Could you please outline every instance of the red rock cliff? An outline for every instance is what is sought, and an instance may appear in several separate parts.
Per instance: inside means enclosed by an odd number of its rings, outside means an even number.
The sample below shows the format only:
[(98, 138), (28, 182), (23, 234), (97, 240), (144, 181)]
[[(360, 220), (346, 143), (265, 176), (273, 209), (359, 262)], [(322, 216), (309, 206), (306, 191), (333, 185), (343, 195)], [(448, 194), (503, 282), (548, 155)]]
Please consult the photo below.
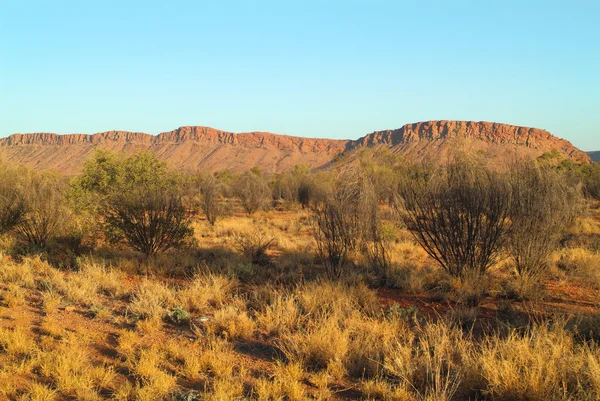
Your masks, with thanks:
[(449, 146), (448, 141), (459, 138), (476, 143), (479, 150), (489, 153), (491, 157), (502, 157), (504, 147), (528, 149), (530, 153), (537, 154), (553, 150), (557, 150), (576, 161), (589, 163), (589, 157), (567, 141), (556, 137), (544, 130), (497, 123), (461, 121), (430, 121), (404, 125), (400, 129), (374, 132), (354, 141), (295, 137), (261, 132), (254, 132), (237, 134), (206, 127), (188, 126), (154, 136), (140, 132), (111, 131), (94, 134), (71, 134), (63, 135), (48, 133), (16, 134), (0, 139), (0, 149), (8, 162), (40, 169), (51, 169), (68, 174), (76, 173), (97, 147), (130, 154), (140, 150), (149, 149), (176, 168), (187, 170), (207, 169), (212, 170), (230, 169), (234, 171), (241, 171), (257, 166), (265, 171), (278, 172), (290, 169), (294, 164), (303, 163), (312, 168), (326, 167), (338, 154), (366, 147), (385, 147), (400, 152), (420, 154), (433, 151), (444, 153)]

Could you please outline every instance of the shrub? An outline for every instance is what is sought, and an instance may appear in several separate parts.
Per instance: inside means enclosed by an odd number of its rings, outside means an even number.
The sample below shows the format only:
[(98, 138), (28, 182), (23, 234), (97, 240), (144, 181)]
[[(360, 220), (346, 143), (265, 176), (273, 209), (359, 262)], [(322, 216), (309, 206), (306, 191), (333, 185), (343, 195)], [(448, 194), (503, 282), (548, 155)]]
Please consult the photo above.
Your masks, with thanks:
[(12, 169), (8, 169), (4, 167), (0, 167), (0, 233), (6, 233), (15, 227), (22, 219), (27, 211), (25, 202), (23, 189), (15, 178), (17, 172)]
[(313, 205), (314, 220), (313, 231), (319, 254), (324, 258), (328, 276), (332, 278), (340, 278), (347, 260), (348, 252), (355, 247), (359, 230), (359, 226), (357, 212), (359, 192), (358, 187), (351, 185), (345, 185), (340, 182), (334, 192), (323, 201), (317, 202)]
[(241, 251), (250, 259), (253, 264), (262, 265), (267, 265), (271, 260), (267, 254), (268, 250), (274, 246), (276, 242), (274, 238), (259, 230), (255, 230), (249, 233), (239, 233), (234, 236), (234, 240)]
[(220, 184), (214, 175), (209, 174), (202, 177), (200, 181), (199, 187), (201, 198), (200, 202), (201, 208), (205, 215), (208, 222), (213, 226), (218, 218), (223, 214), (223, 208), (220, 202)]
[(182, 245), (193, 234), (188, 212), (183, 204), (182, 197), (173, 190), (165, 189), (149, 189), (142, 188), (126, 193), (115, 194), (109, 201), (105, 210), (106, 223), (112, 230), (112, 240), (124, 239), (129, 246), (147, 256), (151, 256)]
[(59, 235), (66, 224), (71, 219), (67, 218), (70, 212), (65, 206), (64, 201), (65, 187), (59, 178), (53, 174), (29, 172), (23, 179), (23, 200), (25, 207), (25, 212), (15, 226), (15, 230), (19, 237), (31, 246), (37, 247), (42, 249), (46, 247), (50, 239)]
[(580, 202), (578, 191), (566, 183), (564, 177), (548, 169), (543, 169), (536, 166), (533, 161), (519, 161), (512, 166), (511, 173), (512, 202), (509, 215), (512, 223), (508, 244), (508, 250), (518, 274), (530, 278), (538, 277), (548, 266), (548, 257), (559, 247), (559, 241), (565, 231), (573, 222)]
[(504, 240), (508, 227), (508, 218), (510, 206), (510, 187), (495, 173), (481, 165), (461, 157), (456, 157), (432, 177), (423, 180), (407, 179), (400, 186), (399, 194), (403, 201), (403, 209), (399, 210), (408, 228), (416, 240), (432, 258), (436, 260), (444, 270), (457, 277), (461, 277), (469, 272), (483, 274), (493, 262)]
[(311, 178), (305, 177), (300, 183), (298, 187), (298, 199), (303, 209), (308, 207), (311, 201), (314, 197), (314, 188)]
[(184, 201), (185, 187), (179, 177), (167, 169), (166, 165), (150, 152), (142, 152), (125, 159), (121, 159), (101, 151), (84, 166), (84, 173), (75, 182), (73, 187), (83, 193), (93, 195), (97, 203), (92, 209), (98, 208), (104, 220), (108, 238), (114, 242), (123, 241), (132, 248), (148, 256), (154, 255), (182, 245), (192, 234), (189, 210), (185, 206)]
[(384, 282), (388, 281), (390, 270), (390, 258), (389, 251), (381, 216), (378, 196), (373, 176), (358, 172), (358, 179), (355, 185), (359, 185), (360, 197), (359, 195), (358, 217), (360, 226), (363, 248), (369, 260), (370, 267), (375, 271)]
[(270, 194), (270, 190), (268, 186), (265, 182), (262, 177), (254, 173), (246, 172), (239, 177), (234, 186), (234, 192), (240, 201), (244, 209), (249, 215), (253, 214), (264, 207)]

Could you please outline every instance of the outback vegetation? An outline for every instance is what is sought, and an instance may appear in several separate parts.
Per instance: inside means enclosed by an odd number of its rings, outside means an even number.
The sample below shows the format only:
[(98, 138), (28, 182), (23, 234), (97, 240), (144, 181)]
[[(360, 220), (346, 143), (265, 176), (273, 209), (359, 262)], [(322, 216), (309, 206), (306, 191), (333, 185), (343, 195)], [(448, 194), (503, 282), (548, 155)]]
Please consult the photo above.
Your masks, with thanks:
[(597, 166), (576, 165), (549, 153), (536, 160), (518, 159), (504, 169), (497, 169), (472, 155), (458, 154), (447, 163), (410, 165), (391, 154), (367, 155), (343, 171), (313, 172), (299, 164), (288, 173), (268, 175), (256, 169), (243, 173), (177, 173), (147, 151), (129, 157), (99, 151), (75, 178), (0, 165), (0, 398), (20, 400), (485, 400), (596, 400), (600, 398), (600, 173)]

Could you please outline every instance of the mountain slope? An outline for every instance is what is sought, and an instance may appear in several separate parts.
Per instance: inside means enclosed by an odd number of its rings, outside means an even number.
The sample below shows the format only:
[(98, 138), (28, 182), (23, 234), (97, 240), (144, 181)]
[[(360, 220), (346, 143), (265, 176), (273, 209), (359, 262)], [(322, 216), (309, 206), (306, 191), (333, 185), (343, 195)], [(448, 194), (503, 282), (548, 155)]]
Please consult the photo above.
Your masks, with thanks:
[(459, 144), (464, 148), (482, 152), (488, 157), (501, 159), (514, 150), (537, 155), (556, 149), (566, 157), (589, 164), (589, 157), (565, 140), (557, 138), (543, 130), (496, 123), (456, 121), (431, 121), (406, 125), (395, 130), (373, 132), (357, 140), (341, 140), (302, 138), (262, 132), (241, 133), (237, 134), (206, 127), (183, 127), (154, 136), (138, 132), (110, 131), (91, 135), (83, 134), (62, 135), (46, 133), (16, 134), (0, 139), (0, 151), (7, 162), (39, 169), (54, 170), (68, 174), (76, 173), (97, 148), (106, 149), (129, 154), (142, 150), (151, 150), (175, 168), (190, 171), (201, 169), (242, 171), (257, 166), (267, 172), (279, 172), (288, 170), (295, 164), (302, 163), (314, 169), (325, 168), (340, 154), (354, 154), (362, 148), (385, 149), (410, 157), (422, 157), (426, 155), (442, 158)]
[(592, 161), (596, 162), (600, 162), (600, 151), (594, 151), (590, 152), (587, 152), (587, 155), (590, 157)]

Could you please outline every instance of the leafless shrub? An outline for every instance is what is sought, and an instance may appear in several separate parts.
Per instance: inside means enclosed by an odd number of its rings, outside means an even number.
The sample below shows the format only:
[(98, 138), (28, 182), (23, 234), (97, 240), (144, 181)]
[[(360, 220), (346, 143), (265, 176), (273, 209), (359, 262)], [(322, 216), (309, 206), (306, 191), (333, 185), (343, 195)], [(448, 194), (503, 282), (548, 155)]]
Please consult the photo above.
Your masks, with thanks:
[(241, 251), (251, 260), (253, 264), (262, 265), (266, 265), (270, 263), (270, 259), (267, 254), (268, 250), (274, 246), (276, 242), (274, 238), (259, 230), (255, 230), (249, 233), (238, 233), (233, 236), (233, 238)]
[(16, 233), (29, 245), (41, 248), (45, 248), (51, 238), (57, 236), (68, 221), (67, 219), (69, 212), (64, 204), (64, 198), (65, 188), (60, 178), (54, 175), (45, 173), (25, 172), (22, 178), (23, 203), (26, 211), (15, 226)]
[(513, 260), (517, 274), (530, 278), (537, 278), (548, 268), (548, 259), (552, 252), (556, 250), (559, 245), (559, 241), (565, 231), (573, 222), (576, 217), (581, 197), (579, 191), (566, 183), (564, 177), (549, 169), (543, 169), (535, 165), (533, 161), (521, 160), (514, 163), (510, 171), (510, 182), (512, 190), (512, 199), (510, 211), (510, 217), (512, 224), (508, 244), (508, 251)]
[(208, 222), (213, 226), (218, 218), (223, 214), (223, 208), (219, 199), (221, 193), (220, 184), (214, 175), (208, 174), (201, 178), (199, 185), (201, 199), (200, 201), (200, 205), (205, 215)]
[(190, 226), (189, 214), (183, 204), (182, 195), (172, 188), (157, 187), (157, 188), (143, 188), (133, 189), (126, 193), (118, 193), (113, 195), (106, 205), (105, 214), (106, 222), (111, 232), (111, 237), (115, 240), (123, 239), (132, 248), (141, 252), (147, 256), (151, 256), (182, 245), (191, 235), (193, 231)]
[(314, 197), (314, 186), (312, 181), (309, 177), (305, 177), (300, 183), (298, 187), (298, 199), (303, 209), (309, 207), (311, 201)]
[(462, 277), (467, 273), (476, 273), (483, 274), (493, 262), (504, 240), (508, 227), (508, 217), (510, 205), (510, 189), (506, 182), (495, 173), (481, 165), (462, 157), (456, 157), (432, 177), (425, 180), (407, 179), (400, 186), (400, 196), (403, 201), (403, 209), (399, 210), (408, 228), (418, 242), (430, 256), (438, 262), (444, 270), (456, 277)]
[(249, 215), (253, 214), (264, 207), (270, 194), (270, 189), (263, 179), (258, 175), (250, 172), (246, 172), (239, 177), (234, 186), (234, 190), (235, 194), (239, 199), (244, 209)]
[(368, 258), (370, 266), (380, 277), (382, 280), (387, 281), (389, 275), (390, 265), (390, 257), (388, 248), (388, 244), (385, 240), (382, 225), (382, 218), (380, 210), (379, 199), (376, 188), (374, 177), (361, 170), (357, 170), (355, 173), (356, 178), (354, 182), (358, 187), (360, 192), (358, 210), (358, 219), (360, 226), (360, 236), (364, 250)]
[(0, 167), (0, 233), (5, 233), (11, 230), (19, 223), (26, 213), (26, 206), (24, 198), (23, 188), (18, 181), (15, 176), (17, 172), (11, 169)]
[(356, 181), (350, 179), (350, 175), (339, 180), (332, 192), (323, 200), (317, 202), (313, 205), (314, 219), (313, 231), (319, 253), (325, 260), (328, 277), (333, 278), (339, 278), (347, 261), (348, 252), (356, 247), (360, 231), (359, 217), (360, 193), (360, 188)]

